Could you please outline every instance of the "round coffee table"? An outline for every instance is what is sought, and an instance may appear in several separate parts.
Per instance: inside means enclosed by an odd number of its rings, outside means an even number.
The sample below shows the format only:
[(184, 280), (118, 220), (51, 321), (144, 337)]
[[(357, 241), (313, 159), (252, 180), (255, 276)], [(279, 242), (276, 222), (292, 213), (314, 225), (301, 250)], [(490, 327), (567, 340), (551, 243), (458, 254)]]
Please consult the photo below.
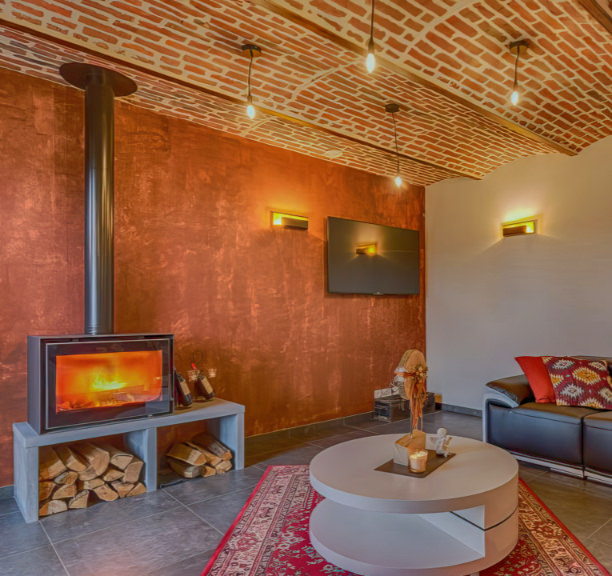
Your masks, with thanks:
[(418, 478), (374, 470), (392, 458), (394, 442), (402, 435), (383, 435), (357, 439), (332, 446), (316, 456), (310, 464), (310, 482), (324, 498), (311, 514), (310, 537), (314, 547), (326, 560), (344, 569), (368, 576), (460, 576), (477, 572), (498, 562), (510, 553), (518, 541), (518, 465), (514, 457), (500, 448), (467, 438), (453, 437), (450, 448), (455, 455), (426, 477)]

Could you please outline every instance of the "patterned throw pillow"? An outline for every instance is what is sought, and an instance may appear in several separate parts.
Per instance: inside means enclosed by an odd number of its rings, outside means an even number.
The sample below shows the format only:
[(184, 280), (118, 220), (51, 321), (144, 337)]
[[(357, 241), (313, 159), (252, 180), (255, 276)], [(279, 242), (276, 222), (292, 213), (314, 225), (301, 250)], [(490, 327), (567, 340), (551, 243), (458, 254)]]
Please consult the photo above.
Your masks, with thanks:
[(606, 362), (581, 359), (569, 357), (542, 357), (544, 364), (550, 375), (555, 395), (557, 405), (566, 406), (580, 406), (598, 409), (612, 409), (612, 384)]

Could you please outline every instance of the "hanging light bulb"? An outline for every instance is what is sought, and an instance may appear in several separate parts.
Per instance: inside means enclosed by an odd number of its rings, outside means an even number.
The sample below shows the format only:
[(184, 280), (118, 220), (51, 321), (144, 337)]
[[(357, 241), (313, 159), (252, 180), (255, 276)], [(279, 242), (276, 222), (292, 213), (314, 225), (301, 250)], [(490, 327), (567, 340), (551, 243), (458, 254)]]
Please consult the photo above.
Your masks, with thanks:
[(254, 105), (252, 103), (252, 97), (249, 95), (247, 103), (246, 112), (248, 117), (252, 120), (255, 118), (256, 113)]
[(514, 77), (513, 90), (510, 97), (511, 104), (515, 106), (519, 103), (520, 99), (520, 92), (518, 89), (518, 69), (519, 61), (521, 53), (525, 53), (530, 43), (526, 40), (520, 40), (510, 43), (509, 47), (512, 52), (516, 51), (516, 55), (514, 71)]
[(374, 29), (374, 20), (375, 0), (372, 0), (371, 13), (371, 21), (370, 34), (367, 52), (366, 63), (366, 68), (368, 73), (372, 73), (375, 67), (376, 63), (375, 53), (375, 49), (373, 37)]
[(394, 179), (395, 184), (398, 188), (402, 186), (403, 182), (400, 172), (400, 159), (398, 147), (397, 134), (397, 128), (396, 124), (395, 113), (399, 111), (399, 105), (396, 103), (390, 103), (385, 106), (385, 112), (391, 113), (393, 121), (395, 146), (397, 167), (396, 168), (396, 175)]
[(256, 57), (261, 55), (261, 50), (258, 46), (251, 44), (244, 44), (241, 48), (243, 54), (248, 55), (250, 59), (249, 64), (247, 87), (247, 101), (246, 112), (249, 119), (254, 120), (256, 113), (256, 111), (252, 101), (251, 88), (251, 76), (253, 60)]

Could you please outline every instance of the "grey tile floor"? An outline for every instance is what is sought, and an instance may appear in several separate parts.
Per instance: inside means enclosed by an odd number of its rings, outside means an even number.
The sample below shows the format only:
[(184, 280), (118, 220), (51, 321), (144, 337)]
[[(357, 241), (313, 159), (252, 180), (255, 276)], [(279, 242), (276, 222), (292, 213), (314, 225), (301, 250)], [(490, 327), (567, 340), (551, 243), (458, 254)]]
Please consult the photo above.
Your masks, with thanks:
[[(381, 423), (361, 416), (322, 426), (301, 428), (282, 434), (267, 435), (247, 439), (247, 468), (220, 476), (193, 480), (141, 496), (49, 517), (29, 525), (24, 523), (13, 499), (0, 500), (0, 576), (144, 576), (198, 576), (269, 464), (306, 464), (321, 450), (336, 443), (368, 435), (406, 432), (406, 422)], [(612, 487), (587, 482), (521, 464), (521, 476), (562, 521), (608, 569), (612, 571)], [(443, 425), (452, 434), (480, 439), (482, 422), (476, 417), (444, 411), (425, 415), (425, 430), (430, 433)]]

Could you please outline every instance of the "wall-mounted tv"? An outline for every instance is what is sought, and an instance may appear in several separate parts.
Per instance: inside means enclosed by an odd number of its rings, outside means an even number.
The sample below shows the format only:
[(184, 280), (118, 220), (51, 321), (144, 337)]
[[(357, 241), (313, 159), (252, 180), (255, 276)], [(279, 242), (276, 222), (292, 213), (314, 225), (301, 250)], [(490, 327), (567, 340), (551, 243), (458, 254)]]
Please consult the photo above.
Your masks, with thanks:
[(329, 293), (383, 295), (403, 295), (420, 294), (419, 240), (419, 231), (332, 217), (328, 217), (327, 226), (327, 267), (328, 289)]

